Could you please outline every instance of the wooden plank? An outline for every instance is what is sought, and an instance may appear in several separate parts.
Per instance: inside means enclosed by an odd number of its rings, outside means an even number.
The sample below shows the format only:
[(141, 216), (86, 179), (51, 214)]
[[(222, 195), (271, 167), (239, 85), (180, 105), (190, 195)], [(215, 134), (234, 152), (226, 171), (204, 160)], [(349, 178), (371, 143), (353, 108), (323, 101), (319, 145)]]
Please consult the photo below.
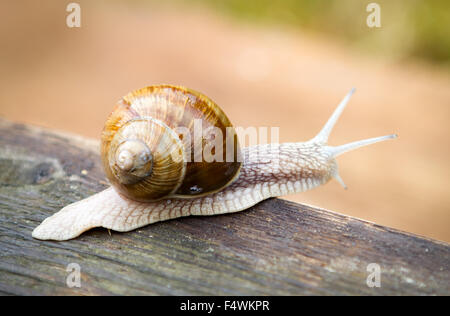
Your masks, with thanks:
[[(31, 231), (44, 219), (66, 205), (86, 197), (107, 187), (97, 152), (98, 142), (75, 136), (0, 120), (0, 294), (100, 294), (269, 295), (333, 295), (450, 294), (450, 248), (448, 244), (420, 237), (306, 205), (292, 203), (279, 199), (270, 199), (244, 212), (210, 217), (190, 217), (158, 223), (127, 233), (108, 232), (104, 229), (95, 229), (67, 242), (38, 241), (31, 238)], [(68, 288), (66, 266), (75, 262), (81, 267), (81, 288)], [(367, 287), (366, 280), (369, 274), (367, 267), (372, 262), (381, 267), (381, 287)]]

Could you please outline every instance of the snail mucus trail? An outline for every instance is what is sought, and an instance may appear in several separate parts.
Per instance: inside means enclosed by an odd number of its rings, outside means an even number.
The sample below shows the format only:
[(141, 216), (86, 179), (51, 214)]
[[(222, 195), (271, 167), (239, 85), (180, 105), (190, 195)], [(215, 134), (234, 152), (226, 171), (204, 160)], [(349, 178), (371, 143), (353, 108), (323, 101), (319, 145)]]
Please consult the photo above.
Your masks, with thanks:
[[(242, 211), (267, 198), (302, 192), (324, 184), (334, 178), (346, 187), (338, 172), (336, 157), (348, 151), (377, 142), (395, 138), (395, 134), (362, 140), (339, 146), (328, 146), (328, 137), (354, 91), (353, 90), (343, 99), (322, 129), (314, 138), (305, 142), (255, 145), (240, 149), (232, 124), (220, 107), (203, 94), (183, 87), (168, 85), (148, 86), (132, 92), (120, 100), (106, 121), (101, 140), (101, 156), (105, 173), (111, 184), (110, 188), (87, 198), (69, 205), (43, 221), (32, 233), (32, 237), (43, 240), (68, 240), (76, 237), (85, 231), (95, 227), (101, 227), (122, 232), (129, 231), (156, 222), (191, 215), (214, 215)], [(222, 157), (211, 162), (200, 161), (194, 156), (198, 149), (203, 152), (208, 143), (201, 139), (190, 140), (186, 135), (193, 135), (194, 123), (197, 119), (201, 122), (204, 129), (213, 128), (219, 129), (224, 137), (220, 147), (211, 152)], [(180, 127), (189, 132), (180, 134)]]

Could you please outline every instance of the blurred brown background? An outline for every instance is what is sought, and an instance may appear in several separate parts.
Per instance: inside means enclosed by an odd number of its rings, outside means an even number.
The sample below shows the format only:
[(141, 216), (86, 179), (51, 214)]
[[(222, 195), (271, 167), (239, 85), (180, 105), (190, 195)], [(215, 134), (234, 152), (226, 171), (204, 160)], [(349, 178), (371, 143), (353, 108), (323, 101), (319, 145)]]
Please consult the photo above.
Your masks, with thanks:
[(393, 4), (380, 0), (382, 28), (372, 29), (365, 24), (368, 13), (365, 9), (369, 1), (318, 1), (314, 6), (305, 1), (172, 1), (161, 3), (140, 1), (77, 1), (81, 6), (81, 28), (67, 28), (66, 23), (66, 6), (71, 1), (5, 1), (0, 3), (0, 116), (15, 121), (29, 123), (98, 138), (105, 119), (118, 99), (129, 91), (152, 84), (165, 83), (184, 85), (204, 93), (217, 102), (237, 126), (280, 126), (280, 141), (304, 141), (315, 135), (350, 88), (356, 87), (357, 91), (332, 134), (330, 145), (336, 145), (359, 139), (396, 132), (399, 139), (358, 150), (339, 157), (340, 174), (350, 189), (345, 190), (335, 181), (313, 191), (286, 197), (291, 200), (306, 203), (440, 240), (450, 241), (449, 120), (450, 116), (449, 25), (450, 18), (448, 1), (410, 1)]

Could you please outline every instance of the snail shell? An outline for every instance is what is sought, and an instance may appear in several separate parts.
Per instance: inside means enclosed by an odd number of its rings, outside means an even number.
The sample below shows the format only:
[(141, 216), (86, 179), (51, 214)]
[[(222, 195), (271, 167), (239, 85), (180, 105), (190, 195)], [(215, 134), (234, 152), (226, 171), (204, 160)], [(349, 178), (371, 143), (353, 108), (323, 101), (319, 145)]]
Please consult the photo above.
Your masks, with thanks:
[[(147, 202), (171, 197), (184, 198), (193, 198), (209, 194), (222, 189), (231, 183), (238, 175), (242, 164), (239, 160), (240, 150), (236, 133), (230, 121), (220, 107), (203, 94), (183, 87), (168, 85), (157, 85), (137, 90), (128, 94), (118, 102), (105, 124), (101, 139), (101, 154), (103, 166), (107, 177), (118, 192), (136, 201)], [(214, 161), (208, 161), (202, 156), (207, 150), (214, 155)], [(213, 139), (222, 148), (217, 148), (210, 144)]]

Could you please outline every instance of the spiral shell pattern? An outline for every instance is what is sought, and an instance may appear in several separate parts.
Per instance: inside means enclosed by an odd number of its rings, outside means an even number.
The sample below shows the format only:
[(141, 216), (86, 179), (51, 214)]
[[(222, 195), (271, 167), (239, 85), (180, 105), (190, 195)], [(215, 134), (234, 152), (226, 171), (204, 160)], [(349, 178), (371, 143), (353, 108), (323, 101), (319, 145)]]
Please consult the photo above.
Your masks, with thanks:
[[(239, 160), (240, 150), (236, 134), (231, 123), (224, 113), (212, 100), (200, 93), (183, 87), (166, 85), (148, 87), (132, 92), (120, 100), (107, 120), (102, 135), (102, 142), (101, 146), (103, 167), (108, 178), (117, 191), (131, 199), (143, 202), (172, 197), (183, 198), (193, 198), (219, 191), (228, 185), (237, 177), (242, 164)], [(219, 158), (213, 161), (198, 160), (198, 154), (202, 155), (209, 144), (207, 140), (209, 136), (195, 131), (196, 126), (201, 126), (203, 131), (215, 128), (219, 133), (221, 148), (212, 148), (212, 152), (220, 153)]]

